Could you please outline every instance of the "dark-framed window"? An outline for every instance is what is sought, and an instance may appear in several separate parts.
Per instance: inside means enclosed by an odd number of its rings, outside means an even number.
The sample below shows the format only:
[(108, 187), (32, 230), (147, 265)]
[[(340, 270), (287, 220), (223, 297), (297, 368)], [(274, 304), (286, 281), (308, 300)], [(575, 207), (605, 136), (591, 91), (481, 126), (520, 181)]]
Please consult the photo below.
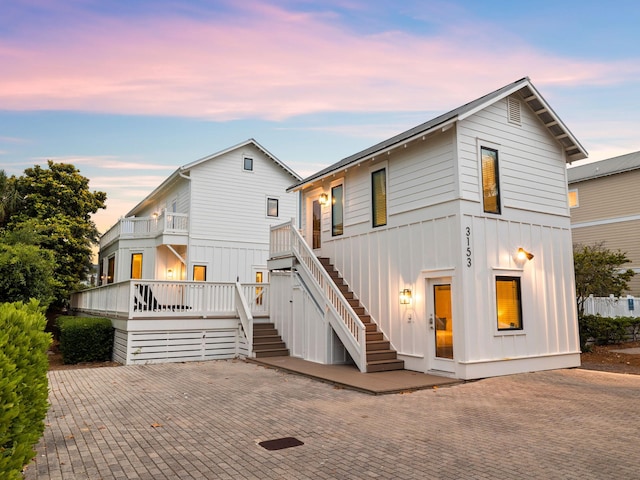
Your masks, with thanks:
[(313, 200), (312, 205), (312, 226), (313, 234), (312, 249), (319, 249), (321, 246), (321, 221), (322, 211), (320, 203), (318, 200)]
[(496, 299), (497, 321), (497, 328), (499, 331), (512, 330), (523, 330), (522, 313), (521, 290), (521, 281), (520, 277), (506, 276), (496, 276)]
[(344, 195), (343, 184), (332, 187), (331, 192), (332, 199), (331, 200), (332, 236), (342, 235), (344, 230)]
[(386, 184), (386, 169), (384, 168), (372, 173), (371, 177), (372, 181), (372, 207), (373, 227), (383, 226), (387, 224), (387, 207)]
[(244, 157), (243, 160), (243, 170), (246, 171), (253, 171), (253, 158), (248, 157)]
[(142, 267), (143, 253), (133, 253), (131, 256), (131, 279), (142, 279)]
[(278, 199), (274, 198), (267, 198), (267, 216), (272, 217), (278, 217), (279, 215), (279, 203)]
[(193, 268), (193, 281), (206, 281), (207, 268), (206, 265), (194, 265)]
[(501, 207), (498, 164), (498, 151), (487, 147), (481, 147), (481, 162), (482, 176), (483, 204), (484, 212), (497, 214), (501, 214)]
[(108, 258), (107, 274), (107, 282), (105, 283), (109, 284), (114, 283), (115, 279), (114, 280), (115, 270), (115, 256), (112, 256)]

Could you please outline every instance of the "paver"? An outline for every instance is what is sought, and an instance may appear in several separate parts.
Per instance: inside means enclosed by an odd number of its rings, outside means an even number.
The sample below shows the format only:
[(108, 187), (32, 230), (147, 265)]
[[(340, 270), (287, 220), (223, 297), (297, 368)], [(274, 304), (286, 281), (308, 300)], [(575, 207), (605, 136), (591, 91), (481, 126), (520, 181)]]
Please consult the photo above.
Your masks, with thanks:
[[(372, 396), (240, 361), (211, 362), (50, 371), (50, 407), (36, 459), (26, 470), (26, 480), (177, 479), (253, 478), (258, 479), (358, 479), (362, 478), (435, 479), (484, 478), (497, 479), (530, 478), (558, 479), (583, 478), (627, 479), (640, 477), (640, 459), (637, 444), (640, 427), (640, 377), (574, 369), (506, 376), (413, 393)], [(258, 442), (292, 436), (304, 442), (302, 446), (270, 451), (259, 446)]]

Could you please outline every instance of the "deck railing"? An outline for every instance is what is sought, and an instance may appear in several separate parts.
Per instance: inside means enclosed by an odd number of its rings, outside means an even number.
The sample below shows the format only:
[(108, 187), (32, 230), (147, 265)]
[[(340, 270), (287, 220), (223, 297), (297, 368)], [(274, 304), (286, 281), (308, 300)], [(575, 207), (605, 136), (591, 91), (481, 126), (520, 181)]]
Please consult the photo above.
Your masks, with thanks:
[(188, 214), (167, 212), (165, 209), (159, 216), (145, 217), (132, 217), (122, 218), (103, 235), (100, 239), (100, 247), (102, 248), (114, 241), (121, 238), (152, 238), (161, 234), (188, 234)]
[[(122, 282), (106, 285), (74, 293), (71, 298), (71, 309), (93, 314), (122, 317), (130, 319), (137, 318), (198, 317), (237, 316), (237, 307), (236, 284), (232, 282), (210, 282), (139, 280), (130, 280)], [(243, 284), (240, 292), (245, 299), (250, 313), (254, 316), (268, 315), (268, 284)], [(255, 293), (260, 288), (259, 294)]]
[(361, 371), (366, 371), (366, 340), (365, 326), (324, 268), (292, 222), (271, 227), (270, 250), (271, 259), (286, 256), (295, 256), (298, 260), (303, 271), (314, 281), (316, 289), (322, 292), (322, 298), (315, 299), (325, 304), (325, 315), (342, 341), (344, 345)]

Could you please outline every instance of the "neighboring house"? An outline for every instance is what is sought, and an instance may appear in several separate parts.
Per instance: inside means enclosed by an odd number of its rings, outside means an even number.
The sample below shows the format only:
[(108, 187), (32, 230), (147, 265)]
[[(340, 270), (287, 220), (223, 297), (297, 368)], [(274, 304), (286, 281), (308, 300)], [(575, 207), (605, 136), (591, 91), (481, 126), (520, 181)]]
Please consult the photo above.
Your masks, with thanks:
[(298, 196), (285, 193), (286, 188), (300, 177), (252, 138), (242, 143), (183, 166), (179, 168), (100, 238), (99, 264), (101, 285), (134, 279), (174, 280), (266, 282), (266, 266), (269, 248), (269, 226), (298, 217)]
[(625, 252), (631, 263), (624, 266), (634, 270), (637, 274), (629, 283), (629, 293), (640, 297), (640, 187), (640, 151), (588, 164), (568, 168), (569, 197), (573, 242), (588, 245), (604, 242), (604, 246), (611, 250)]
[(271, 316), (292, 355), (321, 363), (354, 362), (362, 372), (404, 368), (468, 379), (540, 370), (579, 366), (580, 356), (576, 312), (570, 217), (567, 196), (566, 163), (586, 158), (585, 150), (526, 77), (476, 100), (338, 162), (293, 185), (289, 190), (301, 194), (301, 233), (291, 224), (271, 228)]

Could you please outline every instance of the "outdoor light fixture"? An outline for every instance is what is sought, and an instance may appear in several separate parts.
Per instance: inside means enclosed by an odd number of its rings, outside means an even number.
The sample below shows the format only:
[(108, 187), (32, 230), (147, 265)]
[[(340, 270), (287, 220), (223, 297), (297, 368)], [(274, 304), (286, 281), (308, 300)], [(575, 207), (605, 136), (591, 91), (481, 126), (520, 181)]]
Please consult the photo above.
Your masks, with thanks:
[(404, 305), (408, 305), (411, 304), (412, 296), (412, 291), (409, 289), (403, 289), (400, 293), (400, 304)]
[(327, 194), (326, 193), (322, 193), (319, 197), (319, 202), (321, 206), (327, 206), (329, 203), (329, 199)]
[(514, 260), (518, 265), (522, 266), (528, 260), (532, 260), (535, 256), (521, 247), (519, 247), (514, 256)]
[(168, 279), (172, 279), (173, 277), (173, 273), (172, 269), (168, 269), (167, 272), (167, 277)]

